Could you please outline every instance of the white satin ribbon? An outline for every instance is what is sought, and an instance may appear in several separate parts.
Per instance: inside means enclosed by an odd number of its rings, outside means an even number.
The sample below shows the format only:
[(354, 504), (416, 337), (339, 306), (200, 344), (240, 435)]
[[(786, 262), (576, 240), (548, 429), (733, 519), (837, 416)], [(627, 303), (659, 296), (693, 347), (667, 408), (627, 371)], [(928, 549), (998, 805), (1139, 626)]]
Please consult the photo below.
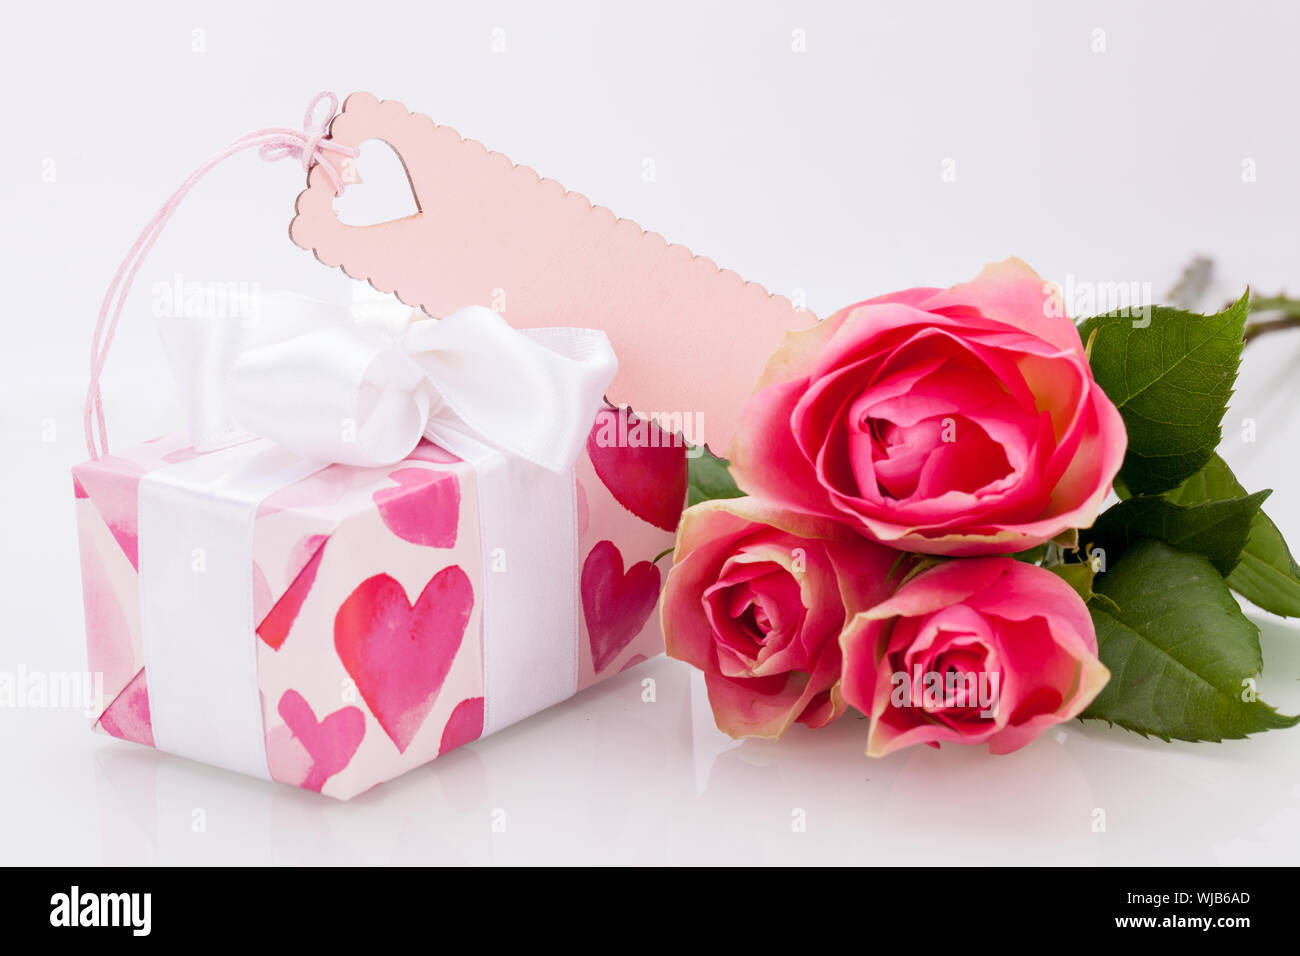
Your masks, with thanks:
[(484, 443), (558, 473), (571, 467), (583, 447), (595, 412), (618, 365), (605, 333), (593, 329), (553, 328), (519, 331), (490, 309), (472, 305), (441, 319), (427, 318), (393, 301), (347, 308), (285, 292), (262, 292), (256, 320), (174, 317), (163, 320), (162, 333), (191, 422), (191, 431), (200, 450), (223, 446), (244, 432), (265, 437), (305, 457), (360, 466), (379, 466), (403, 460), (424, 435), (454, 453)]
[(256, 619), (253, 604), (253, 541), (255, 516), (263, 499), (319, 470), (325, 463), (308, 461), (264, 441), (250, 441), (164, 467), (142, 476), (138, 489), (139, 583), (142, 640), (153, 738), (157, 749), (269, 780), (257, 665)]

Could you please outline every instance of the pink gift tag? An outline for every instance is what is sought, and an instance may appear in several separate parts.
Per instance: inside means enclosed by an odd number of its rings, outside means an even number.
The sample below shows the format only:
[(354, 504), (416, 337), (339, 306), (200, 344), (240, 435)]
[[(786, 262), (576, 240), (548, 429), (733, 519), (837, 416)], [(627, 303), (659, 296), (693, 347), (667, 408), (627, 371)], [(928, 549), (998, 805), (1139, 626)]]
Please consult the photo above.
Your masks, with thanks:
[[(354, 93), (330, 126), (330, 141), (354, 148), (373, 138), (391, 145), (406, 169), (418, 212), (403, 219), (363, 226), (341, 223), (334, 209), (335, 186), (327, 169), (313, 168), (290, 229), (292, 240), (322, 260), (438, 318), (466, 305), (506, 302), (503, 312), (514, 327), (577, 326), (605, 330), (621, 362), (608, 398), (644, 412), (688, 415), (687, 437), (724, 453), (740, 409), (786, 331), (811, 325), (816, 316), (675, 244), (523, 167), (392, 100), (380, 101), (368, 93)], [(344, 182), (359, 182), (350, 158), (332, 152), (324, 156)]]

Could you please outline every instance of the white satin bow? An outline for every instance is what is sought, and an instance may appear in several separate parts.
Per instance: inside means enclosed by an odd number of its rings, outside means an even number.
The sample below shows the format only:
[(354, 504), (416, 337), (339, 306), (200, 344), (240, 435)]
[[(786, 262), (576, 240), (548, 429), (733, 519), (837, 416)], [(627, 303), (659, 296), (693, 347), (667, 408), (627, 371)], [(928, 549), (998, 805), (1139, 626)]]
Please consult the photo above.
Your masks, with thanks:
[(465, 307), (441, 319), (431, 319), (392, 300), (347, 308), (283, 291), (261, 292), (257, 320), (170, 318), (163, 320), (163, 335), (199, 450), (227, 443), (240, 430), (263, 437), (307, 458), (361, 466), (387, 465), (404, 459), (424, 436), (463, 458), (484, 443), (559, 473), (571, 467), (580, 453), (606, 389), (617, 371), (617, 360), (603, 331), (574, 328), (514, 329), (499, 314), (480, 306)]

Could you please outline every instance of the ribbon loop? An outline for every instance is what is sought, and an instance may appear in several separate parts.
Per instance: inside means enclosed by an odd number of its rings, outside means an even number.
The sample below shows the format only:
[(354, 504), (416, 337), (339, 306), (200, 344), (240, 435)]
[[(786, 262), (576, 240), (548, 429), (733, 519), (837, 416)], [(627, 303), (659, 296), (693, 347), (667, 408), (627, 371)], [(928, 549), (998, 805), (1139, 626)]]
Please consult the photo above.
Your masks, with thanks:
[[(403, 460), (424, 436), (462, 457), (484, 444), (557, 473), (573, 467), (618, 364), (605, 334), (594, 330), (559, 328), (519, 331), (490, 309), (472, 305), (441, 319), (423, 318), (393, 300), (350, 309), (284, 292), (263, 293), (259, 320), (246, 330), (226, 321), (217, 329), (208, 321), (178, 323), (167, 319), (162, 332), (179, 382), (191, 384), (185, 391), (196, 447), (217, 447), (241, 431), (265, 437), (306, 458), (360, 466), (380, 466)], [(214, 356), (223, 357), (224, 368), (212, 369)]]
[(445, 410), (431, 418), (424, 435), (444, 445), (453, 440), (446, 430), (460, 422), (471, 432), (498, 448), (556, 472), (569, 468), (580, 454), (605, 391), (617, 371), (617, 361), (605, 333), (591, 329), (553, 328), (519, 331), (490, 309), (478, 306), (461, 309), (441, 320), (425, 319), (414, 323), (405, 338), (406, 348), (434, 384)]

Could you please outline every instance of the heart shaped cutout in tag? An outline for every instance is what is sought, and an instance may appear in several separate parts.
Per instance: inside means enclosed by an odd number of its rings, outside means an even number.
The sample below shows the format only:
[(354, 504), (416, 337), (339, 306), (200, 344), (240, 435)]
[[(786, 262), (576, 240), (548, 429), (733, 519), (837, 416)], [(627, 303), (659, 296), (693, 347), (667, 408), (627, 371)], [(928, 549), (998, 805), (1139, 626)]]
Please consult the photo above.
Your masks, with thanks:
[(346, 188), (335, 200), (334, 208), (339, 220), (346, 225), (355, 226), (378, 225), (417, 215), (419, 209), (407, 171), (400, 158), (391, 146), (382, 140), (372, 139), (360, 144), (360, 155), (354, 158), (344, 157), (340, 163)]

